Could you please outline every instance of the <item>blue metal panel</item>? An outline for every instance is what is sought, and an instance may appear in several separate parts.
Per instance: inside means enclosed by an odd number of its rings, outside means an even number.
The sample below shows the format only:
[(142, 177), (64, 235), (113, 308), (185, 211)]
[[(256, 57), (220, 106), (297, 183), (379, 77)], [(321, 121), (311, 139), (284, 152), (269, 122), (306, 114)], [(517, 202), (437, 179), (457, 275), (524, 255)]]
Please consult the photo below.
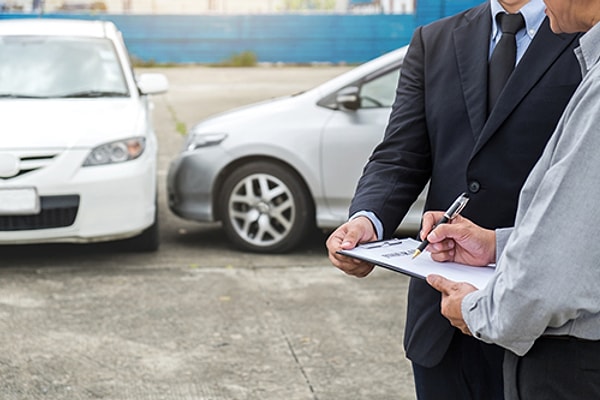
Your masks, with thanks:
[(414, 28), (414, 15), (245, 15), (223, 16), (196, 15), (154, 16), (101, 14), (97, 15), (49, 14), (43, 18), (74, 18), (110, 20), (118, 26), (132, 55), (137, 59), (162, 63), (217, 63), (229, 59), (232, 55), (246, 51), (254, 52), (260, 62), (309, 63), (313, 62), (360, 63), (407, 44)]
[[(420, 0), (416, 15), (380, 14), (358, 15), (351, 14), (335, 15), (272, 14), (268, 15), (139, 15), (117, 14), (44, 14), (43, 18), (96, 19), (112, 21), (118, 26), (133, 57), (143, 61), (153, 61), (159, 63), (215, 63), (222, 62), (239, 53), (249, 51), (255, 53), (259, 62), (309, 63), (315, 62), (348, 63), (362, 63), (408, 43), (416, 26), (465, 9), (477, 3), (471, 0)], [(28, 14), (0, 14), (0, 18), (33, 18), (39, 16)]]
[(424, 25), (441, 18), (452, 15), (482, 3), (487, 0), (418, 0), (416, 11), (416, 25)]

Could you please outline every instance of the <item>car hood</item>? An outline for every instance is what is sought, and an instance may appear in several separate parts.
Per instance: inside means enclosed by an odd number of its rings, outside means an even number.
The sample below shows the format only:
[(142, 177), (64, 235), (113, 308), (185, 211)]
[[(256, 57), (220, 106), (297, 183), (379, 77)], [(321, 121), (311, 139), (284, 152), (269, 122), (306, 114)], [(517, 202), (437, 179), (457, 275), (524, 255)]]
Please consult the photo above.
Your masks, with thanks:
[[(234, 127), (238, 128), (243, 127), (255, 120), (259, 120), (263, 123), (270, 121), (276, 115), (282, 116), (288, 112), (297, 114), (301, 103), (308, 104), (315, 101), (313, 96), (308, 93), (303, 93), (298, 95), (279, 97), (251, 104), (233, 109), (214, 115), (203, 120), (193, 127), (192, 131), (199, 133), (210, 132), (228, 132), (230, 127)], [(264, 118), (269, 115), (269, 119)]]
[(137, 135), (139, 124), (143, 122), (143, 110), (140, 104), (130, 99), (45, 100), (19, 100), (0, 101), (0, 121), (1, 149), (46, 148), (72, 148), (77, 147), (88, 148), (112, 141)]

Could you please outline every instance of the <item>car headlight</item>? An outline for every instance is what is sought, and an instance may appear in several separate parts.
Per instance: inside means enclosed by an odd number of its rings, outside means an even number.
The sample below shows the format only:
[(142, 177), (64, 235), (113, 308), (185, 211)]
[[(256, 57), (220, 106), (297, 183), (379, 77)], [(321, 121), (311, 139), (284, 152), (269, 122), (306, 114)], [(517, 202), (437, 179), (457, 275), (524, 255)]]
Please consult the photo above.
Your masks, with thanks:
[(85, 160), (82, 166), (93, 166), (124, 162), (136, 159), (142, 154), (145, 148), (145, 138), (139, 137), (141, 138), (134, 138), (103, 144), (93, 149)]
[(191, 132), (185, 146), (185, 150), (192, 151), (198, 148), (212, 146), (216, 145), (220, 143), (227, 137), (227, 133), (209, 133), (211, 134), (203, 133), (197, 133)]

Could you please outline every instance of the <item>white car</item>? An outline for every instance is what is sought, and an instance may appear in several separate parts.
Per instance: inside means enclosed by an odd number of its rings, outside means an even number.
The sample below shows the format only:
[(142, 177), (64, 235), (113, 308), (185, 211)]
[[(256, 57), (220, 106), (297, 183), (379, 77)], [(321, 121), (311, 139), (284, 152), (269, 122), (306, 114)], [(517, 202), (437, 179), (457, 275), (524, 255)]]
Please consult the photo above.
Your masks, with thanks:
[[(191, 129), (181, 152), (170, 164), (167, 181), (169, 207), (177, 216), (194, 221), (222, 221), (223, 227), (232, 243), (241, 249), (266, 253), (283, 252), (293, 248), (304, 240), (315, 226), (324, 229), (335, 228), (348, 219), (348, 208), (358, 180), (372, 150), (382, 139), (394, 99), (399, 73), (407, 48), (403, 47), (357, 67), (317, 87), (300, 94), (263, 102), (227, 112), (202, 121)], [(401, 229), (416, 231), (419, 227), (424, 201), (423, 194), (404, 220)]]
[(148, 95), (166, 92), (169, 84), (163, 74), (147, 74), (135, 77), (121, 34), (111, 22), (43, 19), (0, 20), (0, 147), (0, 244), (15, 244), (61, 242), (93, 242), (131, 238), (131, 246), (138, 250), (155, 251), (159, 245), (157, 218), (157, 142), (150, 113), (152, 106)]

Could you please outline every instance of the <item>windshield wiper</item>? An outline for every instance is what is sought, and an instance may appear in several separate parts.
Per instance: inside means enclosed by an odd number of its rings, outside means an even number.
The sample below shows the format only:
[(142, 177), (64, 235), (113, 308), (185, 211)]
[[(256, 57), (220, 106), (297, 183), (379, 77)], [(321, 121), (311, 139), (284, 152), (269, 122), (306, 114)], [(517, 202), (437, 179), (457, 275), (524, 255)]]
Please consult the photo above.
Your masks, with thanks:
[(59, 96), (54, 96), (57, 98), (91, 98), (112, 97), (126, 97), (129, 95), (123, 92), (109, 91), (102, 91), (91, 90), (85, 91), (75, 92)]

